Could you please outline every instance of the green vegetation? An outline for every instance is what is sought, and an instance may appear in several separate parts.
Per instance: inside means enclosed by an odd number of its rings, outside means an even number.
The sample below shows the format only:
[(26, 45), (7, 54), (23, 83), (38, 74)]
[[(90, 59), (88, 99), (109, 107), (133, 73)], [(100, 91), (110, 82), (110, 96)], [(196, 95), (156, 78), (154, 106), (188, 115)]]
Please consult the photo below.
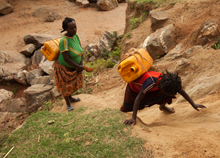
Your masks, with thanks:
[(156, 0), (136, 0), (137, 2), (137, 4), (141, 4), (146, 3), (144, 4), (154, 3), (152, 4), (156, 3)]
[(19, 89), (17, 85), (14, 87), (13, 88), (13, 94), (15, 95), (18, 91)]
[[(123, 114), (117, 110), (107, 109), (98, 112), (88, 108), (80, 108), (68, 113), (56, 113), (45, 111), (41, 111), (34, 114), (29, 117), (21, 128), (12, 133), (11, 137), (4, 137), (1, 139), (3, 143), (0, 147), (0, 152), (6, 154), (14, 146), (14, 150), (10, 153), (10, 158), (25, 157), (66, 157), (81, 157), (79, 158), (89, 157), (144, 157), (151, 152), (142, 147), (143, 142), (140, 138), (130, 137), (132, 126), (124, 126), (122, 123), (125, 118)], [(89, 109), (90, 113), (87, 113)]]
[(146, 11), (142, 13), (141, 12), (141, 16), (137, 18), (133, 17), (129, 20), (130, 25), (131, 23), (130, 29), (132, 30), (136, 28), (145, 20), (146, 20), (147, 16), (147, 15), (150, 13)]
[(216, 40), (216, 41), (212, 46), (211, 44), (211, 48), (216, 49), (214, 50), (219, 49), (220, 49), (220, 38), (219, 36)]
[[(111, 36), (111, 38), (115, 39), (114, 42), (109, 44), (112, 48), (112, 51), (110, 52), (105, 48), (104, 47), (101, 53), (101, 58), (98, 58), (97, 60), (90, 62), (84, 62), (84, 64), (85, 66), (94, 68), (94, 71), (89, 73), (84, 71), (83, 72), (84, 79), (86, 83), (92, 78), (94, 77), (107, 68), (111, 68), (120, 60), (120, 56), (122, 44), (122, 36), (118, 36), (117, 32), (115, 30)], [(82, 92), (76, 92), (76, 94), (83, 93), (84, 93), (85, 89), (83, 90), (79, 90)], [(86, 93), (88, 93), (87, 91)]]

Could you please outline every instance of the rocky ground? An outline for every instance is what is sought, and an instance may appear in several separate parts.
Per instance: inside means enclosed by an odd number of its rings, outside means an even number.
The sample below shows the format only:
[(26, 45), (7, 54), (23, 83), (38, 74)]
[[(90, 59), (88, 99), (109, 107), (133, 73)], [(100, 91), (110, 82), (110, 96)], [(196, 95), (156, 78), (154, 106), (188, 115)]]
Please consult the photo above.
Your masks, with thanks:
[[(180, 95), (174, 101), (172, 105), (176, 111), (174, 114), (168, 115), (160, 111), (157, 105), (140, 111), (138, 115), (141, 120), (149, 126), (144, 125), (140, 120), (134, 127), (132, 135), (140, 137), (146, 140), (144, 147), (153, 151), (154, 157), (219, 157), (220, 140), (219, 139), (219, 122), (220, 118), (219, 99), (220, 90), (219, 65), (219, 50), (215, 50), (209, 47), (215, 42), (216, 37), (210, 38), (206, 40), (199, 41), (196, 35), (203, 22), (210, 20), (215, 21), (219, 26), (219, 9), (220, 3), (216, 0), (196, 0), (192, 1), (184, 1), (162, 7), (155, 9), (158, 11), (166, 11), (170, 19), (161, 25), (175, 24), (175, 41), (169, 52), (178, 44), (182, 44), (181, 48), (174, 51), (175, 53), (155, 61), (154, 65), (163, 70), (168, 69), (174, 71), (178, 71), (183, 81), (183, 87), (196, 103), (205, 105), (207, 109), (198, 112), (193, 109), (190, 104), (184, 101)], [(0, 50), (7, 51), (19, 51), (25, 44), (23, 40), (23, 36), (33, 33), (43, 33), (60, 35), (61, 25), (62, 19), (67, 16), (73, 17), (77, 21), (78, 33), (81, 38), (83, 47), (91, 43), (96, 43), (101, 35), (106, 31), (118, 31), (121, 35), (126, 27), (125, 33), (128, 33), (129, 24), (126, 25), (126, 11), (127, 4), (123, 3), (113, 10), (106, 12), (102, 12), (93, 7), (83, 9), (73, 3), (64, 0), (58, 1), (52, 0), (44, 2), (42, 1), (24, 1), (20, 0), (11, 2), (14, 8), (14, 12), (5, 16), (1, 16)], [(78, 95), (82, 101), (72, 105), (76, 109), (83, 106), (97, 109), (112, 108), (119, 109), (123, 101), (125, 87), (123, 81), (117, 71), (117, 67), (104, 72), (92, 80), (90, 86), (94, 89), (95, 93)], [(122, 52), (126, 52), (130, 47), (138, 47), (153, 32), (151, 28), (151, 19), (147, 18), (138, 28), (130, 32), (131, 38), (126, 38)], [(46, 5), (54, 9), (58, 15), (58, 19), (51, 23), (32, 16), (33, 11)], [(55, 107), (52, 111), (59, 112), (68, 112), (62, 99), (62, 106)], [(131, 113), (127, 113), (127, 118), (131, 118)], [(216, 36), (220, 35), (217, 32)]]

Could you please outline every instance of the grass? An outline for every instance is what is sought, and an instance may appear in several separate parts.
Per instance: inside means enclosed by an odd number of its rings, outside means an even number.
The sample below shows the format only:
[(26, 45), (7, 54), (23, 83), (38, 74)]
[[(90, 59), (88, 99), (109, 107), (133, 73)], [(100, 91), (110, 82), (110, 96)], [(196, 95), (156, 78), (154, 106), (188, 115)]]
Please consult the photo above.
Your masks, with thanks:
[(129, 21), (130, 25), (131, 23), (130, 29), (132, 30), (136, 28), (146, 19), (148, 14), (150, 13), (146, 11), (146, 12), (141, 13), (141, 16), (137, 18), (136, 17), (132, 17)]
[[(68, 113), (55, 113), (47, 111), (41, 111), (34, 114), (29, 117), (23, 127), (14, 132), (4, 143), (0, 148), (0, 152), (6, 154), (12, 147), (16, 148), (10, 153), (10, 157), (33, 157), (31, 158), (40, 157), (77, 157), (81, 158), (88, 157), (115, 157), (113, 158), (122, 157), (145, 157), (145, 153), (151, 153), (151, 152), (142, 147), (143, 142), (140, 138), (130, 137), (132, 127), (123, 125), (122, 123), (125, 119), (123, 114), (117, 110), (109, 109), (98, 111), (93, 111), (92, 109), (85, 108), (81, 108)], [(54, 123), (48, 124), (49, 120), (54, 120)], [(90, 114), (86, 114), (86, 110), (90, 110)]]

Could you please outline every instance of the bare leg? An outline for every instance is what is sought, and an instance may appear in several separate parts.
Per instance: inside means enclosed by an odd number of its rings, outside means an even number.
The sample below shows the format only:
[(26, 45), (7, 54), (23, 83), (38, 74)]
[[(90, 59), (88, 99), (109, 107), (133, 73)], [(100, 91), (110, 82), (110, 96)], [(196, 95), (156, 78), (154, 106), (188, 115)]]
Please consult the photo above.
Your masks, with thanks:
[(66, 102), (66, 105), (69, 111), (74, 110), (70, 103), (70, 98), (69, 100), (70, 96), (68, 96), (64, 97), (64, 98)]
[(166, 104), (161, 104), (159, 107), (160, 110), (168, 113), (175, 113), (175, 112), (174, 108), (170, 108), (166, 106), (164, 105)]

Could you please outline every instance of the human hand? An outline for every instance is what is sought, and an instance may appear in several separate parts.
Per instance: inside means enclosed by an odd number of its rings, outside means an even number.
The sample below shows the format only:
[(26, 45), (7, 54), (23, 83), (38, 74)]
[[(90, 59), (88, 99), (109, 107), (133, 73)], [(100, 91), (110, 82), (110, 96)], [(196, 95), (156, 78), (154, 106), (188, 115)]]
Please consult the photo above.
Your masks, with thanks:
[(136, 124), (136, 120), (132, 118), (133, 119), (125, 120), (123, 124), (128, 125), (134, 124), (135, 125)]
[(198, 111), (200, 110), (197, 108), (205, 109), (206, 107), (204, 105), (194, 104), (193, 108)]
[(80, 73), (84, 70), (84, 67), (80, 65), (77, 69), (77, 73), (79, 74)]

